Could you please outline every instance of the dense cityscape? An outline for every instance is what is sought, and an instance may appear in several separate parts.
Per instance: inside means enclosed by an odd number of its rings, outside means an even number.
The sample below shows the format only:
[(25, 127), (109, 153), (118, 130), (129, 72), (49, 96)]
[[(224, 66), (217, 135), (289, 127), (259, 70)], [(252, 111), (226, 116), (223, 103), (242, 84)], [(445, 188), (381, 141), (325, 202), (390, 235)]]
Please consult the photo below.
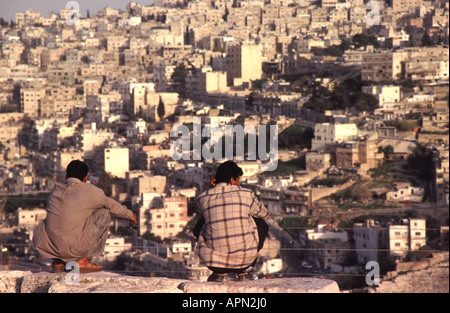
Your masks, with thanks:
[[(137, 226), (130, 226), (127, 220), (115, 219), (111, 224), (104, 254), (94, 259), (108, 271), (131, 276), (180, 278), (205, 282), (210, 272), (195, 255), (196, 240), (192, 232), (197, 220), (193, 200), (209, 187), (218, 166), (226, 159), (234, 159), (244, 171), (240, 185), (254, 192), (270, 213), (270, 232), (251, 275), (255, 280), (283, 277), (312, 277), (336, 280), (342, 292), (448, 292), (449, 128), (449, 0), (195, 0), (154, 0), (153, 4), (131, 2), (123, 8), (104, 7), (95, 14), (82, 7), (62, 5), (45, 14), (30, 9), (16, 14), (12, 21), (0, 16), (0, 270), (51, 271), (51, 260), (40, 259), (32, 243), (35, 228), (46, 218), (47, 198), (57, 184), (65, 181), (66, 167), (73, 160), (83, 160), (89, 167), (88, 181), (137, 214)], [(380, 268), (380, 283), (368, 284), (367, 274), (372, 261)], [(181, 154), (177, 148), (187, 136), (188, 144)], [(276, 167), (266, 165), (275, 160)]]

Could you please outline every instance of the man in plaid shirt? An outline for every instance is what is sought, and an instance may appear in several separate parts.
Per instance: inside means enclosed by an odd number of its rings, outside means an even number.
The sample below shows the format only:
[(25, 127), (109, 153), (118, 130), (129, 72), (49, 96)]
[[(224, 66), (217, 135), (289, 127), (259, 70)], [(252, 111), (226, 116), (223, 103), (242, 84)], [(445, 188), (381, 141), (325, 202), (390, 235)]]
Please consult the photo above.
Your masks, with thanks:
[(197, 212), (201, 218), (200, 224), (204, 222), (201, 231), (193, 231), (198, 239), (197, 252), (201, 260), (213, 273), (207, 281), (223, 281), (225, 273), (236, 273), (239, 280), (244, 280), (246, 272), (256, 263), (258, 252), (263, 246), (264, 240), (268, 233), (268, 226), (266, 222), (270, 213), (259, 201), (251, 190), (240, 187), (239, 179), (243, 174), (242, 170), (235, 162), (227, 161), (219, 166), (211, 189), (204, 192), (196, 198), (196, 204)]

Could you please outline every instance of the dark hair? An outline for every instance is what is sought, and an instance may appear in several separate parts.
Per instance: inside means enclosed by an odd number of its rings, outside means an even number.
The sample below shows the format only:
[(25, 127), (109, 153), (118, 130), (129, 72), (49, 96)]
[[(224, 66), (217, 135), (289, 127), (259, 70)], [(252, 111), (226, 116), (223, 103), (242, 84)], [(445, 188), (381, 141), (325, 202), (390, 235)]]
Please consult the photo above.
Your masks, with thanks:
[(226, 161), (219, 166), (217, 170), (215, 178), (216, 178), (215, 184), (216, 183), (217, 184), (223, 182), (229, 183), (231, 179), (231, 178), (236, 179), (240, 176), (244, 175), (242, 170), (235, 162), (231, 161)]
[(88, 171), (88, 166), (83, 162), (79, 160), (73, 160), (75, 161), (71, 161), (67, 167), (66, 172), (66, 177), (68, 178), (72, 177), (77, 178), (82, 181), (87, 175)]

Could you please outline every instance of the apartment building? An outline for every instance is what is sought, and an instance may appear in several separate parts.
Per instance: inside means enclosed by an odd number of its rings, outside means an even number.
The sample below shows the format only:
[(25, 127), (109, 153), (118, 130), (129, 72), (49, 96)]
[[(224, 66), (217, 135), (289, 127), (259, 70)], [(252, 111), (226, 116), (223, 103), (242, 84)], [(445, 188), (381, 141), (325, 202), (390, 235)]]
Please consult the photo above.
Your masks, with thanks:
[(316, 229), (305, 230), (305, 232), (300, 234), (300, 241), (307, 249), (305, 254), (305, 258), (308, 262), (313, 264), (320, 269), (330, 269), (331, 265), (339, 265), (343, 264), (349, 252), (350, 244), (348, 241), (348, 236), (347, 232), (341, 229), (333, 228), (325, 224), (319, 223)]
[(41, 117), (41, 105), (46, 93), (44, 88), (40, 87), (33, 88), (21, 88), (20, 92), (20, 96), (21, 112), (31, 117)]
[(106, 241), (105, 246), (104, 252), (103, 253), (103, 257), (98, 257), (102, 262), (104, 257), (107, 261), (114, 260), (114, 259), (124, 252), (131, 251), (132, 249), (132, 243), (128, 242), (126, 242), (124, 237), (113, 236), (109, 236)]
[(357, 223), (353, 224), (354, 237), (358, 263), (365, 264), (370, 261), (375, 261), (379, 262), (381, 258), (390, 255), (397, 259), (402, 259), (408, 252), (417, 250), (426, 244), (426, 219), (411, 218), (409, 219), (402, 219), (399, 224), (382, 224), (371, 219), (367, 220), (363, 223)]
[(261, 46), (253, 43), (243, 42), (227, 46), (227, 51), (226, 59), (227, 67), (227, 81), (229, 86), (238, 86), (244, 83), (249, 83), (253, 80), (261, 79), (262, 75), (262, 51)]
[(162, 239), (174, 237), (184, 229), (188, 221), (187, 198), (183, 196), (179, 197), (172, 197), (164, 198), (162, 208), (151, 208), (149, 214), (149, 231)]
[(186, 78), (186, 96), (190, 99), (204, 102), (208, 103), (209, 94), (218, 93), (225, 93), (230, 89), (227, 85), (227, 76), (226, 72), (220, 71), (213, 71), (210, 66), (205, 66), (196, 71), (194, 76)]
[(104, 168), (105, 172), (110, 174), (111, 176), (121, 178), (125, 178), (126, 174), (129, 170), (129, 148), (113, 147), (108, 147), (104, 149)]
[(381, 258), (387, 254), (389, 233), (387, 229), (374, 220), (365, 220), (364, 223), (357, 223), (353, 224), (353, 234), (358, 263), (361, 264), (366, 264), (371, 261), (379, 262)]
[(426, 244), (426, 223), (425, 219), (410, 219), (408, 220), (404, 219), (400, 225), (389, 225), (389, 248), (391, 255), (398, 259), (402, 258), (410, 251), (418, 250), (418, 249)]
[(331, 163), (331, 154), (329, 153), (325, 153), (313, 151), (308, 151), (305, 156), (306, 160), (306, 170), (309, 171), (318, 171), (322, 172), (326, 170), (330, 167)]
[(388, 85), (375, 85), (371, 86), (362, 86), (362, 92), (370, 94), (374, 96), (378, 99), (380, 108), (392, 108), (392, 105), (397, 103), (401, 101), (401, 90), (400, 86)]
[(356, 124), (336, 124), (324, 123), (320, 123), (315, 125), (314, 138), (312, 141), (312, 145), (311, 150), (316, 151), (325, 148), (326, 145), (331, 144), (337, 143), (356, 138), (358, 132)]
[(378, 153), (378, 136), (376, 132), (370, 136), (359, 137), (356, 141), (347, 141), (339, 145), (336, 149), (336, 167), (345, 169), (360, 168), (366, 170), (379, 166), (383, 159), (383, 154)]
[(401, 62), (406, 58), (407, 54), (403, 52), (379, 51), (381, 52), (370, 52), (363, 54), (362, 58), (361, 73), (361, 79), (368, 81), (380, 81), (384, 80), (389, 81), (394, 81), (402, 78), (402, 66)]
[(415, 9), (416, 8), (422, 6), (424, 2), (423, 0), (391, 0), (391, 4), (392, 6), (393, 12), (397, 13), (398, 12), (408, 12)]
[(428, 56), (413, 58), (405, 61), (405, 74), (407, 78), (414, 81), (419, 80), (428, 81), (445, 80), (449, 81), (449, 64), (448, 55), (445, 57), (438, 57)]
[(333, 8), (335, 9), (338, 2), (338, 0), (320, 0), (320, 4), (322, 8)]
[(23, 209), (19, 207), (15, 212), (16, 220), (17, 221), (17, 225), (21, 227), (36, 227), (39, 223), (45, 219), (47, 215), (47, 211), (46, 210), (41, 208), (27, 209)]

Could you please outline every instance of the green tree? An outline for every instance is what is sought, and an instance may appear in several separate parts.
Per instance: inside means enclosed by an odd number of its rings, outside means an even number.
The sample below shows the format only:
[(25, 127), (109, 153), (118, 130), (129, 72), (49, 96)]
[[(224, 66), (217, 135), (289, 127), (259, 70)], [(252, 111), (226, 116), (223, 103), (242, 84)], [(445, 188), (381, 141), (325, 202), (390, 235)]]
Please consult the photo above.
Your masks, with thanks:
[(392, 145), (388, 145), (384, 147), (379, 146), (378, 151), (379, 153), (383, 153), (385, 158), (388, 158), (393, 152), (394, 154), (394, 147), (393, 149)]
[(163, 119), (165, 115), (165, 106), (163, 101), (162, 100), (161, 96), (160, 95), (159, 102), (157, 109), (157, 111), (158, 117), (161, 119), (159, 120), (163, 120)]
[(422, 38), (422, 46), (423, 46), (427, 47), (432, 46), (432, 42), (430, 37), (427, 31), (425, 31)]
[(357, 34), (353, 36), (352, 41), (356, 48), (362, 47), (366, 47), (369, 45), (371, 45), (375, 47), (378, 47), (378, 43), (376, 37), (372, 35), (369, 35), (361, 33), (362, 34)]
[(419, 178), (427, 182), (431, 181), (434, 175), (433, 176), (434, 167), (433, 154), (426, 146), (419, 144), (408, 157), (407, 161), (409, 167), (412, 171), (416, 173)]
[(146, 231), (142, 236), (143, 239), (153, 241), (158, 243), (162, 243), (163, 241), (160, 236), (157, 236), (150, 232), (151, 231)]
[(183, 85), (185, 84), (185, 80), (187, 76), (187, 70), (184, 64), (180, 64), (178, 65), (177, 65), (172, 74), (171, 78), (174, 82), (179, 83), (180, 83)]
[(109, 174), (104, 171), (103, 170), (99, 177), (98, 184), (97, 182), (97, 187), (103, 190), (106, 196), (111, 196), (112, 192), (112, 184), (114, 180), (113, 179), (110, 174)]

